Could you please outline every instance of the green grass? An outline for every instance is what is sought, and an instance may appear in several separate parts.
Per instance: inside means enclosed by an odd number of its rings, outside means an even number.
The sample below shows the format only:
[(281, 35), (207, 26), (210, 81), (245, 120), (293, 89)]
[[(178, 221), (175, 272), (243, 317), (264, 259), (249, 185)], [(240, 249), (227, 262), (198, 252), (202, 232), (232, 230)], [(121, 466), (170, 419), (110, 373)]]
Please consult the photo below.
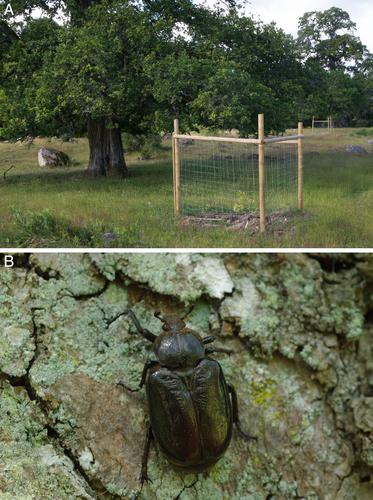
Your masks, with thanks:
[[(305, 149), (304, 202), (307, 217), (297, 215), (286, 223), (283, 231), (269, 229), (265, 235), (250, 236), (246, 231), (236, 232), (220, 228), (183, 227), (175, 223), (173, 216), (172, 171), (170, 148), (165, 146), (157, 159), (139, 162), (135, 153), (127, 158), (131, 175), (126, 179), (93, 179), (85, 176), (84, 172), (88, 157), (88, 147), (85, 139), (79, 139), (78, 143), (64, 143), (40, 139), (30, 148), (23, 144), (0, 143), (0, 247), (77, 247), (81, 246), (96, 247), (106, 246), (125, 247), (293, 247), (373, 247), (373, 150), (367, 143), (368, 133), (357, 134), (358, 130), (342, 129), (329, 134), (308, 132)], [(37, 150), (43, 145), (59, 148), (71, 156), (74, 163), (72, 167), (55, 170), (37, 167)], [(361, 144), (370, 152), (368, 156), (355, 156), (344, 152), (346, 144)], [(105, 243), (103, 233), (114, 232), (118, 238), (114, 241)], [(2, 173), (14, 165), (4, 179)]]

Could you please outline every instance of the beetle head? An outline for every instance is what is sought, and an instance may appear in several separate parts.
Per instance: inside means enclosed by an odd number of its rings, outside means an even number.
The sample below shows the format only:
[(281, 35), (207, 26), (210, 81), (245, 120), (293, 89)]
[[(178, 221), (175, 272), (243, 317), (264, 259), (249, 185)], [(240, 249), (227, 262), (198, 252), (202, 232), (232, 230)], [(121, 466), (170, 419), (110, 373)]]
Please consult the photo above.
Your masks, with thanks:
[(162, 328), (164, 331), (175, 332), (183, 330), (185, 328), (186, 324), (182, 319), (175, 315), (169, 315), (162, 317), (160, 312), (158, 311), (154, 313), (154, 316), (158, 318), (163, 324)]

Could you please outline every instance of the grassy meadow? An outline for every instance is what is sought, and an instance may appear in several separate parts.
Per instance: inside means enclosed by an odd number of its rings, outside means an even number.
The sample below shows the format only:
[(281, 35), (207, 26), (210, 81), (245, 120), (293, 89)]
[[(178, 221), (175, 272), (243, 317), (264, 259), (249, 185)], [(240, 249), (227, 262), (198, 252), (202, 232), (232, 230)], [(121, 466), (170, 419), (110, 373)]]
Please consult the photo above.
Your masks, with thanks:
[[(203, 228), (179, 225), (173, 218), (173, 205), (171, 150), (169, 144), (163, 145), (152, 160), (139, 160), (137, 153), (131, 153), (127, 158), (130, 174), (127, 179), (91, 178), (84, 175), (88, 157), (88, 147), (86, 139), (65, 143), (58, 140), (36, 139), (31, 146), (21, 143), (0, 142), (0, 247), (140, 247), (144, 248), (177, 247), (285, 247), (373, 247), (373, 146), (367, 143), (373, 136), (373, 129), (336, 129), (331, 133), (306, 131), (304, 166), (304, 215), (296, 213), (280, 227), (269, 227), (266, 234), (252, 234), (248, 231), (234, 231), (223, 228)], [(43, 146), (60, 149), (67, 153), (73, 161), (73, 165), (65, 168), (51, 169), (40, 168), (37, 163), (38, 149)], [(363, 145), (370, 154), (362, 156), (346, 153), (346, 145)]]

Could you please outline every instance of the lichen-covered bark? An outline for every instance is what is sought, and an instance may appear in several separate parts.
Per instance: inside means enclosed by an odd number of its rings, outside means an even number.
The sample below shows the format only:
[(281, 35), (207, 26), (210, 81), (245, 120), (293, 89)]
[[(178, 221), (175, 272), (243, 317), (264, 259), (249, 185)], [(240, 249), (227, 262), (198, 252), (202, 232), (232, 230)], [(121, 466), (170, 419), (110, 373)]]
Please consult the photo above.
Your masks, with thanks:
[[(259, 499), (273, 498), (368, 499), (373, 498), (373, 257), (368, 255), (194, 254), (108, 254), (64, 255), (37, 254), (20, 258), (15, 269), (0, 269), (0, 496), (5, 499), (24, 498), (62, 499), (83, 498), (204, 499), (208, 498)], [(201, 332), (218, 336), (217, 344), (233, 350), (233, 355), (216, 355), (227, 377), (237, 388), (243, 427), (259, 439), (255, 442), (243, 442), (236, 433), (226, 454), (206, 475), (183, 474), (172, 469), (163, 455), (152, 447), (148, 470), (152, 481), (141, 488), (138, 480), (147, 416), (144, 392), (131, 393), (116, 384), (121, 380), (136, 388), (144, 362), (151, 356), (151, 346), (137, 334), (123, 311), (131, 306), (145, 327), (157, 333), (161, 324), (152, 314), (156, 309), (186, 317), (189, 326)]]

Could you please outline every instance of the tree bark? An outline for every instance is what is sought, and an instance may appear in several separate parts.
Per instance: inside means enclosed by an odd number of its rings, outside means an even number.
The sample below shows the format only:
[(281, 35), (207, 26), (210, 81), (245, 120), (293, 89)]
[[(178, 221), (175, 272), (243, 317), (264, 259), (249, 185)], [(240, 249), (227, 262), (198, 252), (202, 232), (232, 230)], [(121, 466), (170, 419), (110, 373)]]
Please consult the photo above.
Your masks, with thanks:
[(124, 177), (128, 172), (124, 157), (124, 154), (120, 128), (118, 127), (109, 127), (105, 120), (98, 120), (88, 119), (88, 135), (90, 151), (90, 157), (87, 172), (93, 176), (115, 176)]
[[(202, 500), (210, 498), (295, 499), (371, 500), (373, 496), (373, 293), (373, 254), (184, 254), (182, 259), (176, 254), (104, 254), (40, 254), (16, 256), (14, 270), (5, 270), (0, 254), (0, 493), (5, 490), (8, 498), (55, 498), (155, 500), (159, 499)], [(156, 334), (161, 330), (160, 321), (153, 316), (155, 310), (187, 318), (188, 326), (205, 337), (216, 336), (216, 345), (232, 350), (230, 357), (220, 353), (211, 355), (221, 363), (227, 380), (237, 388), (242, 430), (257, 437), (256, 441), (245, 442), (235, 430), (229, 449), (209, 473), (193, 475), (174, 470), (155, 442), (151, 447), (149, 458), (149, 483), (140, 484), (141, 457), (149, 411), (144, 389), (136, 394), (118, 385), (119, 380), (135, 390), (138, 386), (150, 343), (135, 332), (125, 311), (134, 307), (143, 327)]]

